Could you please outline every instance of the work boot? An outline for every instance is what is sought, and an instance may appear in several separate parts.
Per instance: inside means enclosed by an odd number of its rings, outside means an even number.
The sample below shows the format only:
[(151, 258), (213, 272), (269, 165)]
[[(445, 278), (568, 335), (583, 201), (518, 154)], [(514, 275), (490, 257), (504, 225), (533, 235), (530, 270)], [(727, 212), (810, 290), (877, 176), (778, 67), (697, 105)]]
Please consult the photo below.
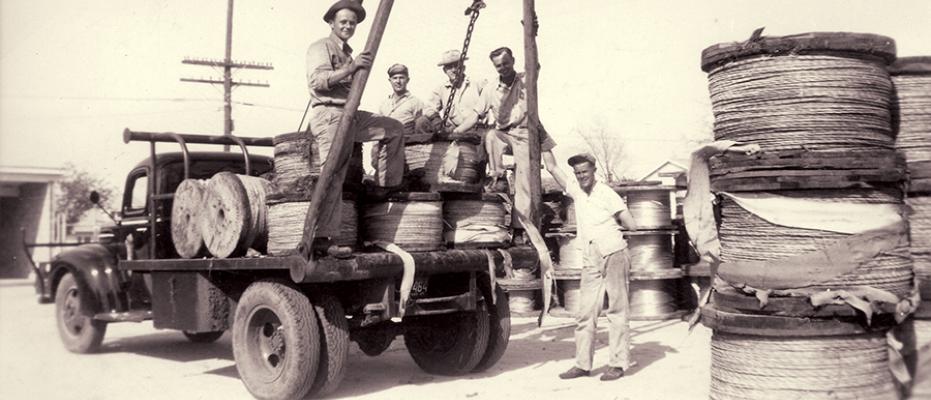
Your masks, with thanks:
[(313, 251), (315, 258), (322, 258), (328, 256), (336, 258), (350, 258), (352, 255), (352, 248), (345, 246), (340, 246), (336, 244), (328, 237), (319, 237), (314, 239), (313, 246)]
[(624, 372), (623, 368), (617, 367), (610, 367), (601, 375), (600, 380), (603, 381), (611, 381), (616, 380), (624, 376)]
[(573, 379), (585, 376), (590, 376), (590, 371), (581, 369), (577, 367), (573, 367), (567, 371), (563, 373), (559, 374), (559, 377), (564, 380)]

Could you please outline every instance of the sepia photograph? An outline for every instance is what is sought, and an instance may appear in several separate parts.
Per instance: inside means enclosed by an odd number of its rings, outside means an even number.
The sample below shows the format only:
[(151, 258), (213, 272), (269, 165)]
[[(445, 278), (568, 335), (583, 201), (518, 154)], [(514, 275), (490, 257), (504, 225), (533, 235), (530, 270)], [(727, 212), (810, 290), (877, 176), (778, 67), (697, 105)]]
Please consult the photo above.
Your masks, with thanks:
[(931, 399), (931, 2), (924, 0), (647, 1), (473, 0), (81, 0), (1, 0), (0, 5), (0, 399), (378, 399), (596, 400)]

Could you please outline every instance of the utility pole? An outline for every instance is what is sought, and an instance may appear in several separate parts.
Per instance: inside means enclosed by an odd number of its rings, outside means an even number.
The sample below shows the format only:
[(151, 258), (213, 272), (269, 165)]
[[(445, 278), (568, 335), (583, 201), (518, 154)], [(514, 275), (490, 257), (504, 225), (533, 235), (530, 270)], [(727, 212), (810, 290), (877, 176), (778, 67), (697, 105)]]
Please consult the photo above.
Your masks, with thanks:
[[(207, 78), (181, 78), (180, 80), (186, 82), (217, 84), (222, 84), (224, 89), (224, 135), (229, 136), (234, 129), (232, 117), (232, 90), (234, 86), (269, 87), (268, 83), (241, 81), (232, 81), (232, 68), (251, 69), (272, 70), (273, 66), (269, 63), (245, 62), (234, 62), (231, 58), (232, 49), (233, 7), (233, 0), (228, 0), (225, 51), (225, 56), (224, 60), (185, 58), (181, 63), (224, 68), (223, 80)], [(224, 145), (224, 151), (229, 151), (229, 145)]]

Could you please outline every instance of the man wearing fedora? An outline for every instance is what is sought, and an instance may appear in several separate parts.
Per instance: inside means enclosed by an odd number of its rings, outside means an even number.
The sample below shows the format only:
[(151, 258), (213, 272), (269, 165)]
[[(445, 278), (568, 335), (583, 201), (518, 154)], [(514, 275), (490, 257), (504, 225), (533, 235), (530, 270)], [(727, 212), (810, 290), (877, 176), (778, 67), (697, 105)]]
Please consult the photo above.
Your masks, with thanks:
[(576, 349), (575, 366), (558, 376), (562, 379), (571, 379), (591, 375), (597, 320), (603, 308), (605, 294), (608, 298), (608, 307), (605, 313), (609, 322), (609, 345), (610, 353), (608, 369), (599, 377), (603, 381), (615, 380), (624, 376), (624, 371), (630, 367), (630, 345), (628, 285), (630, 262), (626, 241), (621, 233), (622, 227), (631, 230), (637, 229), (636, 223), (622, 198), (609, 186), (595, 179), (596, 161), (592, 154), (584, 153), (570, 157), (567, 162), (573, 169), (577, 181), (569, 182), (563, 172), (556, 167), (553, 177), (575, 202), (577, 234), (583, 245), (583, 268), (581, 274), (579, 307), (576, 322), (575, 335)]
[[(323, 16), (323, 20), (330, 26), (331, 34), (311, 44), (307, 51), (307, 77), (311, 100), (310, 129), (320, 153), (319, 158), (322, 170), (342, 116), (352, 82), (353, 74), (359, 69), (372, 67), (373, 57), (366, 51), (353, 58), (352, 49), (347, 42), (354, 34), (358, 24), (365, 19), (366, 12), (358, 1), (341, 0), (334, 3)], [(395, 119), (360, 110), (355, 113), (350, 133), (355, 142), (378, 141), (379, 149), (376, 164), (376, 188), (385, 193), (401, 186), (405, 162), (403, 148), (404, 142), (403, 125)], [(335, 248), (330, 239), (339, 235), (341, 220), (341, 195), (339, 190), (328, 191), (322, 202), (314, 247), (316, 251), (324, 250), (332, 255), (345, 253), (345, 249)], [(333, 180), (338, 186), (345, 180), (347, 164), (335, 173)]]
[[(426, 104), (424, 115), (436, 124), (435, 129), (440, 132), (458, 133), (464, 133), (475, 127), (475, 122), (467, 126), (463, 124), (468, 120), (478, 121), (481, 106), (480, 101), (480, 88), (465, 75), (465, 64), (460, 67), (459, 62), (461, 54), (459, 50), (450, 50), (443, 53), (437, 65), (441, 67), (448, 80), (433, 91)], [(445, 126), (438, 126), (446, 109), (450, 93), (455, 90), (456, 94)], [(461, 70), (462, 80), (457, 84), (456, 80)]]

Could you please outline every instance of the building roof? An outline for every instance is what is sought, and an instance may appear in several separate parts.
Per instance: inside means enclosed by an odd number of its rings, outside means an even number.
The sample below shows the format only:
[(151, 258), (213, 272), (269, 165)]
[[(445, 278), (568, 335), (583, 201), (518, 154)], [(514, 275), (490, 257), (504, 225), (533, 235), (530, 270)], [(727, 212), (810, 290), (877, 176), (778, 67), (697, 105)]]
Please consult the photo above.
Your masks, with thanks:
[(62, 168), (34, 167), (12, 166), (0, 166), (0, 183), (47, 183), (56, 181), (64, 177), (66, 171)]
[(650, 172), (645, 175), (638, 180), (643, 181), (648, 180), (650, 177), (668, 167), (671, 167), (683, 172), (688, 171), (688, 168), (684, 166), (680, 163), (672, 160), (667, 160), (661, 164)]

